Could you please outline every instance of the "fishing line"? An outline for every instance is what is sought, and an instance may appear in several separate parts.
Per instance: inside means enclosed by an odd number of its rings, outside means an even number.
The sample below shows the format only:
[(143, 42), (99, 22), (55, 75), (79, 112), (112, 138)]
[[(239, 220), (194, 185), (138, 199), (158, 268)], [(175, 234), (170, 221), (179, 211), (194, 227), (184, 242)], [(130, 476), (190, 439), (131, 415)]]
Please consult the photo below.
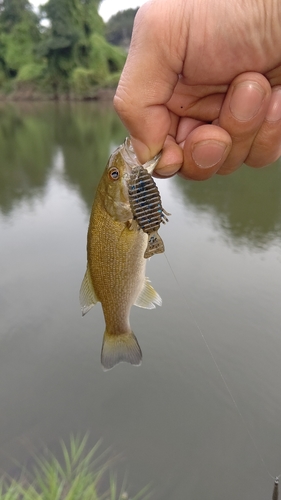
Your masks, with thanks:
[[(281, 472), (278, 476), (273, 476), (269, 471), (263, 458), (259, 450), (255, 440), (251, 432), (245, 419), (242, 414), (236, 401), (216, 360), (210, 347), (189, 305), (186, 298), (186, 303), (191, 316), (191, 318), (198, 331), (213, 362), (226, 389), (237, 412), (250, 438), (260, 460), (263, 465), (265, 470), (270, 478), (274, 480), (274, 488), (273, 493), (272, 500), (278, 500), (278, 489), (279, 477), (281, 476)], [(178, 280), (174, 272), (165, 251), (164, 253), (165, 257), (171, 272), (181, 292), (183, 291)]]

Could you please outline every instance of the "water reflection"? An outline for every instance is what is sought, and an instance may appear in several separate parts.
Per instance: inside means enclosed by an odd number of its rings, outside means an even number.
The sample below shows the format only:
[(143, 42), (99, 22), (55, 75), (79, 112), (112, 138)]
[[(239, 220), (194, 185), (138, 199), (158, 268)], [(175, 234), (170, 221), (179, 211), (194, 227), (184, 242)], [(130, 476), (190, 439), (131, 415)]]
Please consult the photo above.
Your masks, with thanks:
[[(16, 106), (12, 104), (0, 107), (0, 144), (1, 158), (0, 181), (0, 208), (3, 214), (8, 214), (21, 199), (40, 197), (46, 186), (52, 169), (60, 167), (62, 180), (75, 188), (90, 210), (96, 185), (106, 164), (110, 151), (124, 140), (126, 132), (116, 115), (109, 106), (101, 104), (95, 106), (94, 112), (91, 104), (73, 103), (62, 106), (54, 103)], [(231, 176), (225, 177), (216, 176), (207, 182), (186, 182), (175, 176), (174, 180), (178, 191), (182, 192), (185, 205), (190, 209), (209, 215), (226, 239), (237, 245), (248, 245), (256, 249), (269, 244), (281, 234), (281, 173), (280, 164), (278, 160), (270, 169), (270, 176), (267, 169), (255, 170), (245, 167)]]
[(259, 172), (245, 168), (229, 177), (216, 177), (204, 183), (187, 182), (177, 178), (158, 182), (164, 207), (172, 213), (169, 223), (161, 230), (172, 272), (164, 255), (155, 256), (148, 264), (148, 276), (163, 299), (163, 307), (153, 311), (132, 309), (132, 325), (142, 346), (144, 361), (140, 370), (120, 364), (111, 372), (103, 373), (100, 366), (100, 351), (104, 326), (102, 311), (99, 305), (82, 319), (79, 308), (78, 293), (86, 262), (85, 248), (88, 217), (97, 183), (112, 148), (123, 141), (126, 133), (110, 106), (88, 103), (43, 103), (34, 105), (8, 105), (0, 107), (0, 238), (1, 244), (0, 279), (0, 470), (14, 472), (14, 459), (24, 462), (45, 443), (55, 452), (61, 438), (67, 442), (71, 433), (90, 431), (90, 445), (103, 436), (104, 446), (125, 457), (119, 471), (127, 469), (135, 491), (152, 481), (155, 493), (153, 500), (218, 499), (270, 498), (272, 484), (210, 356), (194, 323), (195, 318), (210, 346), (270, 472), (274, 475), (280, 473), (281, 455), (280, 413), (281, 409), (280, 380), (281, 376), (280, 299), (281, 266), (280, 249), (280, 163)]
[(269, 246), (275, 240), (280, 240), (281, 236), (281, 176), (280, 159), (271, 166), (270, 171), (264, 169), (256, 170), (245, 166), (230, 176), (215, 176), (207, 182), (189, 182), (183, 181), (179, 178), (175, 178), (176, 186), (183, 193), (185, 205), (201, 213), (210, 215), (213, 222), (228, 242), (237, 246), (248, 246), (253, 250)]
[(36, 118), (33, 113), (21, 113), (21, 109), (17, 109), (12, 106), (8, 106), (0, 109), (0, 145), (1, 157), (0, 180), (0, 209), (4, 214), (8, 214), (19, 201), (24, 198), (32, 198), (37, 195), (38, 190), (44, 188), (51, 166), (51, 162), (53, 139), (52, 128), (44, 120)]
[(0, 181), (0, 210), (7, 215), (20, 200), (40, 197), (46, 186), (52, 168), (58, 163), (58, 154), (62, 156), (59, 163), (63, 164), (63, 176), (65, 182), (75, 187), (90, 210), (94, 191), (100, 175), (106, 164), (112, 144), (117, 145), (123, 141), (125, 136), (125, 131), (117, 117), (110, 107), (102, 104), (96, 105), (93, 113), (93, 106), (81, 103), (73, 103), (62, 106), (54, 103), (42, 104), (8, 105), (0, 107), (0, 144), (1, 158)]

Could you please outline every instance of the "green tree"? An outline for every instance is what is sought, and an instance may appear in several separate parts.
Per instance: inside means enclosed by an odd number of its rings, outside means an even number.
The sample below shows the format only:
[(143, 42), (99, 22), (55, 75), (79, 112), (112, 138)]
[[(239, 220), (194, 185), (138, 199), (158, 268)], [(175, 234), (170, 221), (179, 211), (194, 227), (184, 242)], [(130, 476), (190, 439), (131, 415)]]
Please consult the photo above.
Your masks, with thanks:
[(12, 78), (16, 77), (20, 68), (27, 64), (35, 64), (36, 60), (35, 47), (38, 43), (40, 39), (39, 20), (35, 13), (32, 10), (29, 0), (0, 0), (0, 60), (1, 74), (0, 83), (3, 84), (4, 79), (8, 77)]
[(47, 58), (49, 78), (55, 96), (57, 96), (59, 90), (69, 91), (69, 81), (70, 75), (73, 69), (78, 66), (87, 66), (90, 48), (90, 35), (94, 32), (102, 33), (103, 29), (103, 22), (98, 13), (99, 0), (49, 0), (46, 4), (42, 6), (42, 12), (49, 21), (51, 25), (41, 45), (41, 54)]
[(36, 17), (33, 11), (29, 0), (0, 0), (0, 21), (1, 29), (8, 33), (12, 30), (15, 25), (22, 21), (23, 17), (26, 16), (35, 19)]
[(119, 48), (111, 45), (105, 40), (105, 38), (97, 33), (93, 33), (89, 39), (88, 45), (87, 68), (79, 66), (74, 69), (71, 76), (71, 88), (79, 97), (90, 97), (95, 95), (96, 89), (97, 87), (106, 86), (111, 87), (116, 86), (126, 59), (126, 53)]
[(54, 96), (57, 97), (61, 91), (66, 92), (73, 91), (81, 97), (91, 97), (94, 88), (98, 85), (106, 85), (112, 77), (115, 82), (125, 62), (125, 54), (112, 46), (104, 39), (104, 23), (98, 12), (99, 0), (49, 0), (46, 4), (42, 6), (42, 12), (50, 22), (50, 26), (41, 45), (41, 53), (48, 60), (48, 78), (53, 90)]
[(32, 10), (29, 0), (0, 0), (0, 86), (3, 91), (12, 91), (15, 87), (19, 90), (35, 90), (39, 87), (43, 91), (52, 92), (54, 97), (58, 98), (60, 94), (68, 94), (72, 92), (81, 97), (94, 97), (97, 87), (106, 85), (113, 86), (117, 81), (125, 61), (125, 53), (107, 42), (104, 35), (105, 25), (98, 12), (99, 0), (48, 0), (41, 8), (41, 18), (49, 21), (47, 28), (39, 24), (39, 18)]
[(67, 88), (67, 81), (69, 74), (75, 65), (74, 56), (74, 49), (75, 45), (79, 39), (79, 33), (75, 17), (75, 0), (49, 0), (42, 8), (42, 12), (51, 23), (50, 28), (46, 33), (40, 48), (40, 52), (48, 60), (48, 70), (49, 82), (53, 89), (55, 97), (61, 87)]
[(6, 65), (12, 74), (16, 74), (21, 67), (27, 64), (34, 62), (35, 58), (35, 44), (39, 42), (40, 38), (40, 34), (36, 25), (31, 18), (26, 17), (15, 25), (11, 31), (6, 36), (6, 50), (5, 59)]
[(108, 42), (115, 45), (122, 46), (127, 48), (129, 45), (132, 33), (133, 25), (135, 16), (139, 8), (129, 9), (119, 12), (110, 18), (106, 25), (106, 38)]
[(98, 6), (101, 0), (81, 0), (80, 7), (79, 18), (76, 19), (78, 23), (81, 36), (77, 45), (75, 57), (76, 57), (77, 65), (82, 67), (91, 69), (89, 63), (89, 56), (91, 49), (91, 45), (90, 38), (93, 33), (99, 35), (104, 36), (104, 23), (98, 12)]

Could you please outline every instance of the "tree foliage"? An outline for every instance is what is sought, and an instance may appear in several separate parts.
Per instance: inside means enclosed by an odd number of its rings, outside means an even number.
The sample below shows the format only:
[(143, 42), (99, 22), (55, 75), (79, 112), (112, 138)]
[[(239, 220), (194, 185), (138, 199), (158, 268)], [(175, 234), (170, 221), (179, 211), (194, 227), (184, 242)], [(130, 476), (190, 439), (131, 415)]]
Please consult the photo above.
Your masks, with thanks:
[(17, 23), (10, 32), (6, 35), (5, 40), (6, 45), (5, 60), (8, 69), (12, 72), (17, 72), (21, 66), (34, 62), (35, 57), (34, 48), (35, 43), (39, 41), (39, 33), (31, 19), (26, 18)]
[(108, 22), (106, 26), (106, 38), (109, 43), (120, 46), (124, 47), (128, 47), (131, 38), (134, 20), (136, 14), (139, 8), (129, 9), (119, 12), (111, 17)]
[(67, 85), (68, 76), (75, 65), (74, 50), (79, 38), (79, 30), (76, 22), (75, 11), (76, 4), (75, 0), (50, 0), (43, 6), (42, 11), (50, 22), (50, 28), (46, 33), (44, 39), (40, 45), (39, 49), (41, 55), (47, 59), (48, 65), (48, 79), (56, 96), (60, 87), (65, 88)]
[[(16, 88), (22, 82), (35, 84), (39, 89), (51, 92), (56, 98), (61, 94), (77, 93), (82, 96), (87, 97), (91, 95), (94, 88), (115, 82), (124, 64), (126, 56), (123, 51), (107, 42), (104, 35), (105, 25), (98, 13), (99, 0), (48, 0), (41, 8), (40, 15), (36, 15), (33, 11), (29, 0), (0, 0), (0, 91), (4, 89), (7, 82), (11, 83), (10, 89)], [(43, 19), (48, 21), (44, 25), (40, 24)]]
[(36, 17), (32, 10), (29, 0), (0, 0), (0, 17), (1, 31), (7, 32), (11, 32), (16, 25), (21, 22), (24, 18), (28, 18), (36, 20)]
[(35, 53), (35, 47), (40, 38), (39, 25), (39, 20), (31, 8), (31, 3), (27, 0), (0, 0), (0, 61), (3, 74), (7, 77), (15, 77), (20, 67), (26, 64), (34, 62), (36, 58)]

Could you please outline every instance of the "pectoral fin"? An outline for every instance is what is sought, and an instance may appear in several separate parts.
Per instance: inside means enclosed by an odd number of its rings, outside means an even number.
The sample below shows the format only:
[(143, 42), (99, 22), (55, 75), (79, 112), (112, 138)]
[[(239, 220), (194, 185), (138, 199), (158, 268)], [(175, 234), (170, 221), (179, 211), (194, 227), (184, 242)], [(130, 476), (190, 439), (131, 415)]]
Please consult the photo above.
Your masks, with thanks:
[(81, 286), (79, 296), (82, 313), (83, 317), (98, 301), (98, 299), (96, 295), (93, 287), (89, 270), (88, 265)]
[(151, 309), (155, 308), (155, 304), (159, 305), (160, 307), (162, 304), (162, 299), (152, 286), (149, 279), (145, 277), (144, 284), (144, 285), (141, 291), (134, 304), (135, 305), (139, 307), (150, 309)]

